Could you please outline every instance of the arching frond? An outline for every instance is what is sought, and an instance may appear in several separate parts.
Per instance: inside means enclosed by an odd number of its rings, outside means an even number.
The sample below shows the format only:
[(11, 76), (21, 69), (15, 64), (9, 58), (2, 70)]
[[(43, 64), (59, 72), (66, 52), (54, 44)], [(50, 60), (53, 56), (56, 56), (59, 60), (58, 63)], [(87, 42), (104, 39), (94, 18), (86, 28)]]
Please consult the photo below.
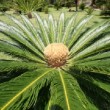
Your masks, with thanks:
[(102, 22), (94, 26), (92, 26), (94, 27), (89, 30), (82, 36), (81, 37), (76, 43), (73, 47), (73, 49), (71, 51), (72, 55), (73, 54), (79, 50), (82, 50), (80, 49), (84, 48), (84, 46), (91, 42), (96, 38), (99, 36), (97, 35), (100, 35), (103, 31), (104, 33), (104, 30), (108, 28), (109, 26), (110, 28), (110, 22), (106, 21)]
[[(54, 106), (54, 105), (58, 105), (64, 110), (73, 110), (77, 108), (77, 110), (92, 110), (90, 109), (98, 110), (98, 108), (91, 103), (93, 102), (91, 102), (87, 99), (85, 95), (81, 89), (77, 81), (77, 80), (67, 73), (61, 70), (57, 70), (59, 71), (55, 71), (54, 76), (57, 76), (52, 78), (54, 79), (53, 80), (51, 89), (51, 93), (50, 106), (49, 104), (50, 108)], [(54, 109), (57, 110), (57, 109), (58, 108)]]
[(0, 40), (0, 52), (5, 52), (3, 53), (9, 54), (13, 56), (18, 58), (19, 56), (19, 59), (22, 59), (26, 61), (28, 60), (34, 62), (40, 62), (38, 63), (42, 62), (43, 64), (43, 61), (38, 58), (33, 54), (29, 51), (23, 48), (11, 43), (12, 42)]
[(27, 72), (20, 76), (8, 82), (0, 84), (0, 91), (1, 89), (0, 94), (1, 94), (0, 97), (0, 104), (1, 110), (10, 109), (10, 110), (21, 109), (27, 109), (31, 107), (33, 105), (35, 105), (38, 94), (41, 88), (44, 87), (46, 82), (50, 81), (51, 77), (51, 75), (49, 75), (50, 71), (54, 70), (52, 69), (48, 69), (44, 68), (46, 69), (41, 69), (30, 71), (32, 72)]
[[(93, 16), (87, 16), (83, 18), (77, 23), (76, 23), (74, 27), (72, 27), (72, 32), (71, 32), (69, 41), (67, 43), (69, 44), (67, 44), (70, 49), (71, 49), (75, 42), (79, 39), (80, 35), (84, 29), (85, 28), (87, 27), (85, 27), (90, 20)], [(77, 18), (77, 17), (76, 16), (76, 18)]]
[(41, 39), (42, 37), (42, 40), (45, 46), (49, 44), (50, 42), (48, 37), (48, 33), (47, 33), (45, 28), (44, 27), (43, 21), (40, 16), (36, 13), (34, 13), (34, 14), (37, 19), (40, 30), (40, 34), (39, 32)]

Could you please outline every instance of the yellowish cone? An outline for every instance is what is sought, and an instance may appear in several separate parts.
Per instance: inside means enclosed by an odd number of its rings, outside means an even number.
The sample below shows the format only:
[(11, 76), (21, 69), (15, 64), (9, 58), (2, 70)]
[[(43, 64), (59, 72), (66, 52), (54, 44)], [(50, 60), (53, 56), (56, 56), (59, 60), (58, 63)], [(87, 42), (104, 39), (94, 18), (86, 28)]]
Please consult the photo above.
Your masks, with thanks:
[(68, 58), (69, 51), (67, 47), (68, 46), (66, 46), (62, 43), (53, 43), (49, 44), (46, 48), (45, 46), (44, 52), (44, 55), (49, 66), (54, 67), (58, 67), (63, 66), (66, 62)]

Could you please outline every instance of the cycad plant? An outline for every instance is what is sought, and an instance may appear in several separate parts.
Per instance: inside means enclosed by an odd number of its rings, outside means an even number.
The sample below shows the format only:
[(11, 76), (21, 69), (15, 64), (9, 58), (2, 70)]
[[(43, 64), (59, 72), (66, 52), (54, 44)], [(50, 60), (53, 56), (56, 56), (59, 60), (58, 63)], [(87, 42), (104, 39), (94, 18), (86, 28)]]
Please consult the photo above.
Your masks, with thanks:
[(32, 18), (32, 11), (35, 11), (39, 9), (40, 8), (42, 8), (45, 2), (45, 0), (13, 0), (13, 8), (18, 11), (22, 11), (20, 12), (27, 14), (28, 17), (31, 18)]
[(66, 19), (63, 13), (60, 15), (59, 20), (54, 20), (53, 16), (49, 14), (48, 20), (43, 19), (36, 13), (34, 13), (35, 17), (37, 21), (37, 26), (32, 24), (30, 20), (23, 15), (21, 16), (22, 22), (11, 16), (8, 17), (13, 21), (13, 25), (7, 24), (3, 22), (0, 22), (0, 32), (6, 35), (7, 38), (10, 38), (10, 40), (0, 40), (0, 51), (13, 57), (9, 60), (3, 59), (0, 60), (0, 106), (1, 110), (110, 110), (110, 34), (108, 31), (104, 31), (110, 26), (110, 21), (104, 21), (88, 28), (88, 23), (93, 16), (86, 16), (76, 23), (77, 15), (78, 14), (74, 14), (71, 18)]

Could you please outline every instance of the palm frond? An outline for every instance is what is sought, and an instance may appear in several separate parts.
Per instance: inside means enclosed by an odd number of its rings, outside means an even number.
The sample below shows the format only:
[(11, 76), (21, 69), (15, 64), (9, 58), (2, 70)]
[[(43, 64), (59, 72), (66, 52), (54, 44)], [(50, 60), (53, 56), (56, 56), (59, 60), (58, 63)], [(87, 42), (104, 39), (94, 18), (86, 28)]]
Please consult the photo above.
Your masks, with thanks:
[(29, 50), (35, 54), (37, 54), (35, 55), (39, 57), (38, 58), (40, 57), (40, 59), (43, 58), (42, 52), (41, 54), (38, 49), (37, 49), (29, 42), (21, 31), (16, 28), (12, 26), (10, 26), (6, 24), (5, 25), (2, 21), (0, 24), (0, 31), (7, 35), (9, 37), (13, 40), (14, 40), (14, 42), (18, 43), (21, 47), (25, 47), (25, 49)]
[[(69, 37), (69, 41), (67, 43), (69, 48), (71, 49), (75, 42), (79, 39), (80, 35), (84, 29), (86, 25), (90, 20), (92, 17), (93, 16), (85, 16), (85, 17), (81, 19), (78, 23), (75, 24), (75, 26), (73, 26), (70, 33), (71, 33)], [(77, 18), (77, 17), (76, 16), (76, 18)], [(71, 40), (70, 41), (70, 39), (71, 39)]]
[(65, 20), (64, 13), (62, 13), (59, 18), (59, 21), (56, 23), (58, 23), (57, 26), (57, 32), (58, 30), (57, 34), (56, 39), (57, 42), (61, 42), (63, 35), (64, 28), (65, 22), (64, 23)]
[(20, 61), (6, 60), (0, 60), (0, 66), (1, 64), (0, 69), (0, 83), (3, 83), (12, 79), (24, 73), (24, 72), (33, 70), (39, 68), (40, 66), (44, 66), (39, 64), (28, 62)]
[(67, 45), (68, 45), (67, 42), (67, 41), (70, 37), (70, 33), (71, 33), (73, 27), (74, 27), (76, 20), (77, 14), (74, 14), (76, 15), (72, 15), (74, 16), (70, 18), (72, 19), (69, 19), (68, 23), (65, 27), (64, 34), (62, 40), (63, 43)]
[(48, 35), (50, 42), (51, 43), (55, 42), (56, 35), (56, 31), (55, 26), (54, 19), (52, 15), (49, 15), (48, 19), (49, 19), (48, 25), (49, 27), (49, 37)]
[(94, 43), (89, 46), (85, 49), (78, 53), (78, 55), (75, 55), (73, 59), (79, 59), (90, 55), (96, 53), (103, 52), (103, 49), (105, 52), (105, 50), (110, 48), (110, 35), (105, 36), (104, 38), (100, 39)]
[[(34, 29), (34, 26), (31, 24), (31, 22), (24, 16), (23, 15), (21, 16), (22, 18), (23, 23), (20, 22), (18, 19), (15, 18), (15, 17), (12, 17), (13, 16), (7, 15), (9, 19), (11, 19), (14, 22), (14, 24), (16, 24), (17, 25), (17, 27), (20, 30), (20, 32), (24, 33), (22, 35), (24, 34), (24, 38), (27, 38), (38, 50), (41, 51), (41, 49), (39, 49), (39, 46), (40, 44), (36, 43), (36, 39), (38, 36), (37, 37), (38, 33), (36, 33), (35, 29)], [(30, 31), (30, 29), (32, 30)], [(34, 32), (34, 34), (32, 32)], [(32, 31), (33, 28), (33, 31)], [(23, 23), (25, 23), (23, 24)], [(40, 38), (39, 38), (40, 39)], [(38, 40), (38, 39), (37, 39)], [(38, 41), (37, 41), (38, 42)], [(40, 43), (40, 42), (39, 43)]]
[(83, 72), (79, 71), (78, 71), (74, 73), (71, 71), (70, 73), (78, 79), (80, 79), (80, 78), (89, 82), (101, 89), (105, 91), (106, 92), (110, 93), (110, 85), (109, 87), (110, 80), (110, 76), (105, 74), (96, 74), (98, 73), (94, 74), (93, 72), (87, 72), (81, 71)]
[(82, 63), (92, 61), (98, 60), (102, 60), (105, 59), (110, 58), (110, 51), (107, 51), (103, 52), (98, 52), (98, 53), (94, 55), (94, 54), (86, 57), (82, 59), (82, 58), (78, 61), (76, 62), (78, 63)]
[(12, 80), (11, 80), (8, 82), (0, 84), (0, 91), (1, 89), (0, 94), (1, 94), (0, 97), (0, 104), (1, 110), (9, 109), (13, 110), (18, 109), (27, 109), (31, 107), (33, 105), (35, 105), (38, 94), (41, 88), (43, 88), (47, 80), (48, 82), (51, 77), (51, 75), (49, 75), (50, 71), (54, 70), (53, 69), (49, 69), (43, 68), (45, 69), (40, 69), (29, 72), (27, 72), (16, 78)]
[(49, 44), (50, 43), (48, 35), (48, 33), (47, 33), (45, 28), (43, 27), (45, 27), (43, 21), (40, 16), (36, 13), (34, 13), (35, 16), (38, 22), (38, 24), (40, 31), (39, 33), (41, 38), (42, 38), (42, 42), (43, 41), (45, 46)]
[(86, 75), (86, 78), (84, 74), (80, 77), (77, 77), (78, 79), (79, 84), (81, 88), (86, 95), (88, 99), (92, 101), (94, 105), (98, 107), (98, 109), (102, 109), (103, 110), (104, 109), (109, 110), (110, 108), (110, 88), (107, 83), (101, 83), (98, 79), (98, 81), (94, 79), (90, 80), (91, 79), (89, 76), (90, 79), (88, 79)]
[(3, 52), (10, 55), (18, 58), (18, 60), (21, 59), (27, 61), (38, 62), (42, 62), (43, 64), (43, 61), (38, 58), (33, 54), (29, 51), (23, 48), (11, 43), (12, 42), (0, 40), (0, 52)]
[[(92, 109), (97, 110), (99, 109), (93, 105), (92, 102), (89, 101), (85, 96), (85, 95), (81, 89), (76, 79), (75, 80), (72, 76), (65, 72), (61, 70), (57, 70), (59, 71), (55, 71), (55, 74), (54, 72), (55, 78), (54, 76), (52, 80), (51, 93), (50, 103), (49, 105), (51, 109), (51, 106), (55, 105), (59, 105), (63, 110), (73, 110), (77, 108), (77, 110), (88, 110)], [(57, 110), (56, 108), (55, 110)]]
[[(23, 68), (28, 70), (32, 70), (38, 68), (39, 68), (40, 64), (37, 65), (36, 63), (29, 63), (29, 64), (26, 62), (25, 62), (21, 61), (23, 62), (19, 61), (5, 60), (0, 60), (0, 73), (5, 72), (13, 71), (14, 70), (23, 69)], [(39, 66), (38, 67), (38, 65), (39, 65)]]
[[(42, 51), (44, 48), (44, 44), (40, 41), (42, 41), (38, 34), (36, 26), (35, 28), (34, 26), (28, 18), (23, 15), (21, 17), (23, 22), (27, 29), (25, 30), (28, 30), (23, 32), (26, 33), (27, 31), (31, 32), (32, 35), (28, 37), (31, 39), (29, 40), (33, 40), (32, 41), (36, 47)], [(21, 26), (18, 27), (22, 27), (22, 24), (20, 23)], [(23, 27), (22, 31), (24, 29), (24, 25)]]
[(89, 71), (102, 74), (110, 75), (110, 67), (109, 69), (110, 65), (110, 59), (103, 59), (99, 60), (91, 61), (87, 62), (78, 64), (74, 64), (76, 65), (71, 68), (76, 68), (81, 70), (82, 71)]
[(96, 38), (103, 32), (104, 32), (104, 30), (108, 28), (110, 26), (110, 22), (106, 21), (103, 22), (98, 24), (94, 26), (89, 30), (87, 31), (89, 32), (87, 32), (82, 36), (81, 37), (75, 44), (72, 48), (71, 50), (71, 54), (75, 55), (74, 54), (75, 52), (80, 51), (83, 47), (84, 49), (84, 46), (88, 44), (94, 40)]

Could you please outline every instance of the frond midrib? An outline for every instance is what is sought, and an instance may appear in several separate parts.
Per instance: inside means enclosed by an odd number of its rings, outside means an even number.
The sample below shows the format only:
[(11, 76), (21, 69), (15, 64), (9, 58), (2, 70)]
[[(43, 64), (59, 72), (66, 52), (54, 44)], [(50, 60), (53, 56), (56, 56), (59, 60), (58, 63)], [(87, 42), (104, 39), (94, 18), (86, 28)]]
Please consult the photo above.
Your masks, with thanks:
[(66, 88), (66, 87), (63, 76), (59, 68), (59, 73), (62, 84), (64, 91), (65, 98), (68, 110), (72, 110), (70, 108), (68, 95)]

